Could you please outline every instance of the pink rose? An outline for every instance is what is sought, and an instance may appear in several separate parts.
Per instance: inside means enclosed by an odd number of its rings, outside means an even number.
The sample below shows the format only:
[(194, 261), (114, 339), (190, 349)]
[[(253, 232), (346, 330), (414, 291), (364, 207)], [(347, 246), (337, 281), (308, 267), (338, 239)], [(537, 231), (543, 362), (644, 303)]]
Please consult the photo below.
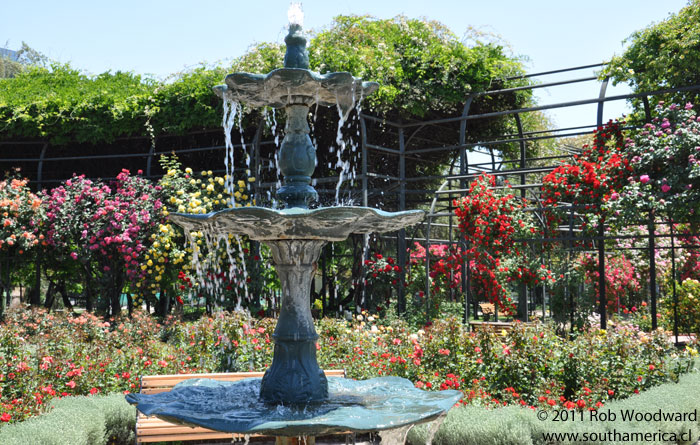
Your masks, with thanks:
[(662, 191), (665, 193), (669, 192), (671, 189), (671, 187), (667, 184), (663, 184), (661, 187)]
[(649, 182), (650, 181), (650, 177), (647, 175), (641, 175), (640, 178), (640, 182), (643, 184), (645, 184)]

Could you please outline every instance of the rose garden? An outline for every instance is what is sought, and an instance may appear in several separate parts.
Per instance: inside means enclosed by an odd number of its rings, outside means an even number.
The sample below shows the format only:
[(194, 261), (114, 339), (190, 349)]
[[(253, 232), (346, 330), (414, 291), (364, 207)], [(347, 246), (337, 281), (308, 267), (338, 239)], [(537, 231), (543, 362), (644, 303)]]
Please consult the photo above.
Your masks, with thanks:
[[(601, 67), (601, 79), (631, 83), (640, 95), (628, 97), (633, 113), (562, 138), (538, 110), (513, 121), (509, 110), (537, 108), (520, 62), (492, 43), (466, 47), (437, 24), (408, 19), (380, 20), (339, 16), (331, 29), (316, 34), (310, 44), (311, 65), (320, 71), (344, 70), (384, 84), (349, 115), (346, 128), (321, 122), (337, 110), (311, 110), (312, 135), (319, 148), (318, 166), (327, 188), (321, 204), (349, 197), (386, 210), (424, 209), (431, 223), (384, 235), (358, 236), (326, 246), (318, 262), (309, 302), (319, 336), (316, 347), (320, 369), (344, 369), (348, 379), (402, 376), (424, 391), (459, 390), (463, 396), (436, 433), (433, 443), (577, 443), (543, 436), (549, 432), (621, 431), (656, 434), (651, 443), (695, 443), (700, 436), (700, 421), (671, 419), (629, 423), (622, 420), (553, 423), (554, 413), (643, 412), (694, 413), (700, 406), (698, 338), (700, 322), (700, 78), (665, 75), (688, 69), (688, 60), (700, 61), (697, 43), (660, 56), (666, 65), (643, 71), (637, 67), (659, 34), (674, 46), (675, 27), (688, 26), (698, 39), (700, 3), (692, 2), (686, 9), (636, 35), (628, 52)], [(199, 214), (272, 202), (279, 175), (275, 165), (280, 134), (274, 112), (242, 108), (236, 118), (240, 141), (223, 171), (223, 154), (197, 156), (194, 141), (180, 154), (162, 138), (183, 134), (178, 143), (220, 125), (223, 110), (210, 89), (231, 67), (195, 69), (163, 85), (125, 72), (88, 77), (67, 65), (28, 66), (13, 77), (0, 80), (0, 140), (5, 148), (36, 141), (73, 156), (80, 147), (114, 147), (127, 138), (142, 138), (149, 165), (137, 164), (135, 156), (52, 174), (3, 153), (0, 193), (0, 443), (133, 443), (136, 413), (123, 394), (139, 392), (142, 375), (264, 371), (271, 365), (280, 292), (269, 248), (242, 235), (213, 239), (200, 231), (187, 232), (168, 219), (172, 213)], [(458, 129), (466, 96), (489, 90), (511, 89), (506, 98), (483, 94), (471, 102), (474, 114), (494, 114), (468, 122), (466, 139), (456, 146), (439, 131), (430, 136), (443, 151), (404, 147), (403, 126), (398, 134), (404, 151), (369, 153), (363, 138), (374, 129), (382, 146), (392, 145), (393, 135), (381, 119), (424, 122), (441, 119)], [(265, 71), (281, 64), (282, 48), (263, 43), (236, 61), (233, 69)], [(470, 169), (465, 153), (489, 140), (500, 140), (499, 157), (511, 167)], [(415, 427), (406, 442), (426, 443), (426, 427)], [(391, 187), (397, 158), (404, 175)], [(405, 60), (381, 52), (402, 47)], [(553, 155), (562, 144), (573, 148), (563, 155)], [(367, 159), (379, 173), (367, 173)], [(520, 138), (503, 138), (519, 130)]]

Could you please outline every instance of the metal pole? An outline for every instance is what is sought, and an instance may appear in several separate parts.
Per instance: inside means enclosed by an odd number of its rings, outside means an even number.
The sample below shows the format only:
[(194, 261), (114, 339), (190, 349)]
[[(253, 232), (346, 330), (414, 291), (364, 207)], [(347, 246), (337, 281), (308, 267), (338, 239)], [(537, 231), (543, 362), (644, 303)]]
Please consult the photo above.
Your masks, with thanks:
[(600, 322), (601, 326), (600, 329), (606, 329), (607, 323), (607, 301), (606, 294), (605, 271), (605, 246), (604, 237), (605, 233), (604, 224), (601, 220), (598, 228), (600, 240), (599, 243), (598, 256), (599, 262), (598, 266), (599, 278), (598, 287), (599, 285), (599, 302)]
[[(465, 236), (461, 236), (463, 251), (463, 262), (461, 266), (462, 283), (462, 289), (464, 293), (464, 300), (463, 323), (469, 323), (471, 298), (470, 297), (471, 275), (468, 252), (470, 248)], [(466, 140), (467, 120), (463, 119), (460, 123), (459, 139), (460, 151), (460, 190), (466, 190), (467, 186), (466, 176), (468, 173), (469, 167), (467, 151), (465, 146)], [(471, 104), (475, 95), (471, 94), (466, 100), (462, 115), (465, 118), (469, 113)]]
[(655, 242), (655, 224), (653, 211), (649, 213), (649, 219), (648, 229), (649, 235), (649, 263), (650, 285), (651, 320), (652, 326), (652, 330), (656, 330), (658, 326), (657, 313), (657, 293), (656, 270), (655, 251), (656, 253)]
[[(470, 298), (471, 278), (471, 270), (469, 262), (470, 260), (468, 253), (471, 245), (467, 242), (465, 244), (466, 249), (464, 257), (464, 262), (462, 266), (463, 271), (466, 271), (466, 273), (463, 272), (464, 287), (465, 291), (465, 296), (464, 323), (468, 323), (470, 314), (470, 304), (472, 303), (472, 299)], [(476, 311), (474, 315), (476, 319)]]
[[(403, 314), (406, 310), (405, 285), (406, 248), (406, 233), (405, 229), (400, 229), (397, 234), (398, 256), (398, 261), (401, 268), (399, 274), (399, 280), (397, 310), (398, 314)], [(406, 150), (404, 136), (404, 131), (403, 127), (399, 127), (399, 150), (400, 148), (399, 161), (399, 211), (404, 211), (406, 208), (406, 163), (405, 154)]]
[(41, 191), (43, 187), (42, 188), (43, 169), (43, 165), (47, 149), (48, 149), (49, 143), (44, 143), (41, 150), (37, 168), (37, 191)]
[(565, 294), (567, 294), (570, 306), (570, 329), (573, 333), (575, 317), (575, 307), (574, 294), (570, 288), (570, 280), (569, 268), (571, 257), (571, 251), (573, 247), (573, 204), (569, 208), (569, 226), (567, 246), (566, 269), (566, 281)]
[(674, 322), (673, 331), (675, 339), (675, 344), (678, 345), (679, 344), (678, 315), (678, 301), (676, 281), (675, 249), (675, 238), (673, 222), (671, 219), (669, 222), (670, 229), (671, 245), (672, 276), (672, 280), (673, 312)]
[(642, 97), (645, 115), (645, 122), (649, 124), (652, 120), (651, 109), (648, 97), (646, 95)]
[(603, 126), (603, 113), (605, 101), (606, 91), (609, 82), (609, 78), (607, 76), (601, 83), (601, 87), (600, 89), (598, 102), (597, 113), (597, 127), (600, 128)]
[[(519, 317), (525, 322), (529, 321), (528, 290), (524, 282), (521, 282), (519, 288), (519, 298), (518, 307)], [(526, 144), (524, 139), (522, 123), (519, 114), (515, 113), (514, 116), (520, 141), (519, 145), (520, 147), (520, 158), (519, 169), (526, 169)], [(520, 185), (526, 185), (526, 176), (523, 172), (520, 176)], [(526, 189), (521, 187), (520, 194), (521, 199), (524, 200), (526, 196)]]

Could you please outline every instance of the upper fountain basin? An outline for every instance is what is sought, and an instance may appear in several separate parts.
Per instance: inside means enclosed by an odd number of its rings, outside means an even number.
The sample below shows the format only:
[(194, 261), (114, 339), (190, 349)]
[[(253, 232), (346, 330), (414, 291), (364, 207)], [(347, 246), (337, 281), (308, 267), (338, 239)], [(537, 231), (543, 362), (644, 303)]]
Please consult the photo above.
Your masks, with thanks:
[(209, 233), (230, 234), (244, 234), (257, 241), (292, 239), (340, 241), (346, 240), (351, 233), (391, 232), (413, 225), (423, 220), (425, 213), (421, 210), (414, 210), (398, 212), (388, 212), (367, 207), (338, 206), (312, 209), (294, 208), (279, 210), (260, 207), (244, 207), (232, 208), (206, 214), (192, 214), (172, 213), (169, 218), (189, 232), (202, 230)]
[(345, 116), (350, 111), (359, 99), (375, 92), (379, 88), (379, 83), (363, 81), (354, 77), (350, 73), (344, 72), (321, 74), (306, 69), (294, 68), (280, 68), (265, 74), (237, 73), (229, 74), (225, 79), (225, 85), (214, 86), (214, 92), (222, 99), (225, 94), (235, 101), (245, 103), (255, 107), (269, 106), (279, 108), (294, 104), (332, 106), (337, 104)]

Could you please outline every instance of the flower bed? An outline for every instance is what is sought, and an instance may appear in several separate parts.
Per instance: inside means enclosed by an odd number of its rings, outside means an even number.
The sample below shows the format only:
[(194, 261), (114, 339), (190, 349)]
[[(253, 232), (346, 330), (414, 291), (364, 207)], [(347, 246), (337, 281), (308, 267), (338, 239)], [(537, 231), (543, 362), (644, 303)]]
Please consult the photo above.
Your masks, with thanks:
[[(589, 331), (569, 339), (562, 338), (546, 325), (529, 328), (518, 326), (509, 333), (489, 332), (469, 333), (456, 319), (436, 320), (431, 327), (413, 332), (402, 322), (381, 324), (379, 320), (365, 314), (348, 321), (325, 318), (318, 323), (318, 359), (322, 368), (345, 368), (350, 378), (367, 378), (385, 375), (396, 375), (410, 379), (419, 387), (427, 389), (459, 389), (465, 393), (463, 404), (494, 406), (514, 405), (583, 409), (600, 406), (611, 399), (623, 398), (669, 380), (693, 368), (692, 357), (698, 353), (692, 347), (678, 353), (663, 333), (645, 334), (629, 326), (622, 326), (613, 331)], [(140, 375), (226, 371), (264, 370), (272, 358), (271, 335), (276, 321), (270, 319), (254, 320), (242, 313), (220, 314), (190, 322), (181, 322), (171, 318), (161, 324), (139, 312), (131, 319), (104, 321), (88, 314), (77, 316), (47, 314), (42, 311), (12, 313), (0, 329), (0, 423), (18, 421), (42, 412), (53, 398), (137, 390)]]

